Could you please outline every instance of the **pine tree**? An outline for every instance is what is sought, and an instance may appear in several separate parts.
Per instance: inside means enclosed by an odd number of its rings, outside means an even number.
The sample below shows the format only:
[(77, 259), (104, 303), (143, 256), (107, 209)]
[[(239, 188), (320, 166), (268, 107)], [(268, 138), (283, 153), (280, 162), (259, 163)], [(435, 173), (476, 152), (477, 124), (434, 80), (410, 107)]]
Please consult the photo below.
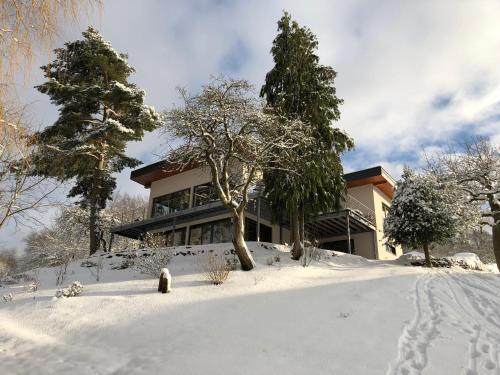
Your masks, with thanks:
[(160, 117), (153, 108), (144, 104), (145, 92), (127, 81), (134, 69), (127, 62), (127, 55), (116, 52), (108, 42), (92, 27), (82, 34), (84, 39), (66, 43), (64, 48), (55, 49), (55, 60), (42, 68), (47, 81), (36, 87), (39, 91), (50, 96), (52, 102), (59, 107), (59, 117), (55, 123), (36, 135), (41, 150), (36, 156), (37, 174), (54, 177), (62, 181), (74, 179), (75, 183), (67, 196), (72, 197), (81, 197), (80, 206), (89, 209), (90, 254), (96, 252), (99, 247), (99, 235), (96, 224), (99, 218), (99, 212), (104, 208), (116, 185), (116, 180), (113, 174), (122, 171), (125, 167), (137, 167), (141, 162), (125, 155), (126, 142), (141, 140), (145, 131), (154, 130), (159, 124)]
[(396, 192), (387, 216), (384, 222), (384, 233), (389, 242), (413, 248), (423, 247), (427, 266), (432, 267), (429, 248), (432, 243), (443, 243), (471, 230), (479, 215), (466, 204), (466, 200), (457, 198), (458, 187), (449, 181), (441, 180), (432, 175), (418, 175), (408, 168), (406, 168), (400, 181), (397, 186)]
[(306, 216), (335, 209), (341, 204), (345, 191), (345, 186), (340, 156), (343, 152), (353, 147), (353, 142), (345, 132), (331, 126), (332, 121), (337, 121), (340, 117), (339, 107), (343, 101), (337, 97), (334, 82), (337, 73), (330, 67), (319, 64), (319, 57), (315, 53), (318, 47), (317, 37), (307, 28), (299, 26), (297, 22), (291, 20), (291, 16), (286, 12), (278, 23), (278, 34), (274, 40), (271, 51), (275, 65), (267, 74), (260, 95), (266, 99), (268, 107), (291, 119), (298, 119), (312, 128), (315, 141), (312, 147), (314, 158), (304, 158), (300, 149), (295, 156), (295, 162), (300, 164), (303, 172), (299, 175), (292, 175), (284, 171), (274, 170), (264, 175), (265, 194), (276, 217), (290, 216), (292, 239), (294, 245), (291, 256), (295, 259), (299, 259), (303, 252), (304, 226)]

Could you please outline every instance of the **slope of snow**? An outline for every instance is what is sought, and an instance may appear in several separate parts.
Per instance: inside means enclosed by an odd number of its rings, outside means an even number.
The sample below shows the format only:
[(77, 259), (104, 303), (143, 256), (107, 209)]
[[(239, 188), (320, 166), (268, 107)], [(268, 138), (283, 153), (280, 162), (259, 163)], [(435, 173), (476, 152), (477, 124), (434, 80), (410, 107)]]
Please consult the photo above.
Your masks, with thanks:
[[(105, 267), (99, 283), (77, 262), (73, 263), (66, 284), (78, 279), (85, 285), (81, 297), (55, 299), (55, 274), (53, 269), (40, 270), (41, 289), (36, 292), (25, 292), (18, 286), (0, 288), (0, 294), (14, 293), (14, 301), (0, 304), (0, 361), (2, 374), (157, 374), (422, 374), (500, 374), (500, 279), (498, 274), (455, 270), (429, 270), (419, 267), (406, 267), (395, 261), (370, 261), (360, 257), (329, 252), (306, 268), (291, 260), (284, 247), (249, 243), (258, 266), (251, 272), (233, 271), (222, 286), (210, 285), (199, 273), (195, 256), (187, 254), (203, 249), (229, 249), (231, 244), (211, 245), (175, 249), (180, 252), (168, 266), (173, 280), (171, 294), (157, 294), (157, 280), (130, 270), (110, 270), (111, 266), (120, 264), (122, 257), (103, 255)], [(282, 260), (269, 266), (265, 260), (279, 253)]]

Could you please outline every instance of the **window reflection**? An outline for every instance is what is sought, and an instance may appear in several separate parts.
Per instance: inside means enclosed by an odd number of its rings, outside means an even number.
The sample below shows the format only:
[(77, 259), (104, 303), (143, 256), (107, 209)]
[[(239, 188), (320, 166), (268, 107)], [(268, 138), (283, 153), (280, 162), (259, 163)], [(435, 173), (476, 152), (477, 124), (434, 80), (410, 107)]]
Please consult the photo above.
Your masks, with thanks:
[(225, 219), (223, 220), (216, 221), (193, 226), (192, 226), (190, 230), (190, 234), (189, 245), (197, 245), (215, 243), (232, 242), (232, 224), (230, 219)]
[(194, 207), (203, 205), (219, 200), (218, 195), (210, 182), (205, 184), (199, 185), (194, 187), (194, 194), (193, 205)]
[(189, 208), (190, 192), (189, 188), (180, 191), (168, 194), (158, 197), (154, 198), (153, 202), (152, 217), (155, 217), (165, 215), (183, 210)]

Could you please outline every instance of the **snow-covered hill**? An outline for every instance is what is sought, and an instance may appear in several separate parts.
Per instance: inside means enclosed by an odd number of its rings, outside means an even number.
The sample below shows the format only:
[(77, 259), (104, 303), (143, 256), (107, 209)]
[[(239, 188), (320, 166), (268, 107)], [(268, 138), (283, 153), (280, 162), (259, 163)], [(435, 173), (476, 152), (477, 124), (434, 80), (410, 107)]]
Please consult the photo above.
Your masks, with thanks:
[[(14, 293), (13, 302), (0, 302), (0, 374), (7, 374), (368, 374), (500, 374), (500, 276), (496, 273), (407, 267), (396, 261), (369, 261), (363, 258), (342, 254), (334, 257), (330, 251), (306, 268), (289, 259), (286, 249), (251, 243), (258, 267), (252, 272), (233, 271), (222, 286), (210, 285), (200, 274), (192, 252), (216, 248), (211, 246), (176, 249), (182, 252), (168, 266), (173, 277), (173, 292), (168, 294), (157, 294), (157, 280), (130, 270), (112, 270), (124, 257), (104, 255), (105, 265), (99, 284), (80, 261), (71, 264), (67, 283), (77, 279), (85, 285), (80, 297), (55, 299), (55, 272), (51, 269), (40, 270), (41, 289), (30, 293), (17, 286), (0, 288), (0, 294)], [(281, 261), (268, 266), (267, 259), (280, 252)], [(230, 245), (217, 245), (229, 249)]]

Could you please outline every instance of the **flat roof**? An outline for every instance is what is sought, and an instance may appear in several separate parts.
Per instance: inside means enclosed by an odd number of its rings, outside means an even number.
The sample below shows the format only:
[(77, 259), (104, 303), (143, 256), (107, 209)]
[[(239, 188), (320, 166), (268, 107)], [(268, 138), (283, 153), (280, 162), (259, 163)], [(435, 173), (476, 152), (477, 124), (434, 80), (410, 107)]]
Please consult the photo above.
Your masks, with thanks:
[(193, 169), (197, 166), (195, 164), (182, 167), (171, 164), (168, 164), (166, 161), (162, 160), (151, 164), (147, 165), (143, 167), (132, 171), (130, 177), (130, 179), (142, 185), (147, 188), (149, 188), (152, 182), (177, 174), (183, 172)]
[[(381, 166), (377, 166), (367, 169), (351, 172), (343, 175), (348, 188), (365, 185), (372, 184), (376, 186), (392, 199), (396, 182), (388, 172)], [(166, 161), (162, 160), (132, 171), (130, 177), (130, 179), (146, 187), (150, 187), (152, 182), (186, 171), (196, 168), (196, 165), (186, 166), (188, 167), (178, 168), (174, 165), (168, 165)]]
[(378, 166), (370, 168), (345, 174), (344, 177), (348, 188), (352, 188), (365, 185), (372, 184), (377, 187), (386, 195), (391, 199), (393, 198), (396, 182), (392, 176), (381, 166)]

